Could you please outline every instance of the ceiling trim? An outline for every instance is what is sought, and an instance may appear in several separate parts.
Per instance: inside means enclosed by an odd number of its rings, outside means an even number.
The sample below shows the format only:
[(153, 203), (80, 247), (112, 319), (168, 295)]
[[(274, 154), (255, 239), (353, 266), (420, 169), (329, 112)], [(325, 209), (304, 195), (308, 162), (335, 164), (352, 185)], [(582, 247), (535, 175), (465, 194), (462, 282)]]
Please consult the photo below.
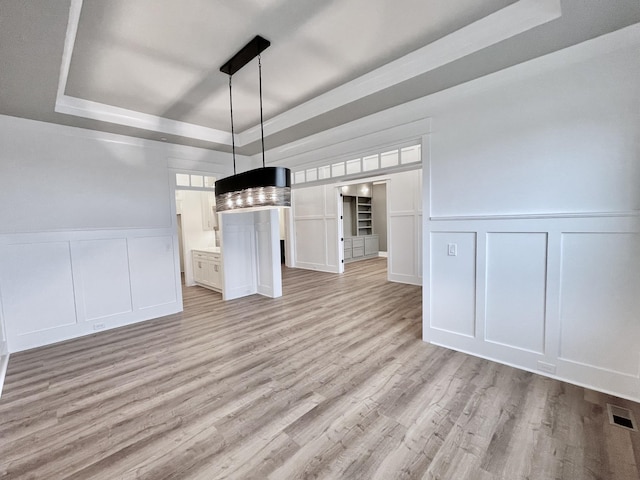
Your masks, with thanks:
[(74, 97), (63, 95), (56, 98), (55, 111), (80, 117), (103, 121), (166, 134), (175, 135), (231, 146), (231, 133), (198, 125), (187, 123), (100, 103)]
[[(428, 121), (425, 133), (431, 132), (431, 123), (441, 109), (445, 109), (449, 102), (477, 94), (483, 91), (537, 76), (567, 66), (610, 54), (626, 48), (640, 48), (640, 22), (627, 27), (545, 55), (409, 102), (391, 107), (387, 109), (323, 131), (266, 151), (269, 158), (268, 163), (306, 162), (324, 150), (338, 144), (344, 144), (350, 140), (368, 135), (379, 135), (387, 130), (415, 125)], [(257, 153), (251, 158), (258, 159)], [(332, 151), (331, 155), (340, 154)]]
[[(560, 17), (562, 12), (560, 0), (519, 0), (519, 1), (383, 66), (376, 69), (352, 81), (331, 90), (264, 122), (265, 132), (276, 133), (305, 121), (423, 74)], [(243, 131), (238, 136), (240, 146), (260, 140), (260, 124)]]
[[(560, 0), (520, 0), (465, 27), (339, 87), (325, 93), (264, 122), (265, 136), (271, 135), (350, 103), (420, 75), (560, 17), (562, 13)], [(71, 0), (69, 17), (54, 110), (61, 113), (167, 134), (191, 138), (227, 146), (231, 145), (231, 133), (199, 125), (183, 122), (65, 95), (66, 86), (79, 23), (83, 0)], [(260, 124), (236, 134), (236, 146), (240, 148), (260, 140)]]

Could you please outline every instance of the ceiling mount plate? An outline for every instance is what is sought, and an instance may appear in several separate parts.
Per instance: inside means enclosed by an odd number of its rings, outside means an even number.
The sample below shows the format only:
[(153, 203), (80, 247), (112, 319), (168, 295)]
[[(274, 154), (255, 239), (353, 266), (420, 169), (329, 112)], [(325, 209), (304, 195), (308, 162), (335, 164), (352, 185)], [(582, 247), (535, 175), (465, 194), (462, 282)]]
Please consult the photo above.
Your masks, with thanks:
[(256, 57), (263, 51), (270, 46), (270, 41), (267, 40), (259, 35), (257, 35), (222, 66), (220, 67), (220, 71), (229, 75), (232, 76), (249, 62)]

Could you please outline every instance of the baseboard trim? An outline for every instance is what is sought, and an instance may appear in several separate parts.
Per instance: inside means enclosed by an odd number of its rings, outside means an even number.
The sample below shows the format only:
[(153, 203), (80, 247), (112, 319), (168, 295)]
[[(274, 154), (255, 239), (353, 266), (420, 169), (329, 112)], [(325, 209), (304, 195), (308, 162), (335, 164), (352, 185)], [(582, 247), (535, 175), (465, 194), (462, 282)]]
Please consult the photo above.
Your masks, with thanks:
[(379, 257), (383, 257), (387, 258), (388, 256), (388, 252), (386, 251), (379, 251), (378, 254)]
[(634, 396), (626, 393), (613, 390), (577, 380), (572, 379), (559, 375), (550, 373), (518, 364), (508, 361), (499, 359), (491, 356), (478, 353), (474, 353), (468, 350), (447, 345), (440, 342), (425, 340), (423, 335), (423, 342), (459, 352), (471, 356), (480, 358), (510, 367), (553, 379), (605, 394), (636, 402), (640, 401), (640, 398)]
[(9, 360), (9, 355), (7, 352), (7, 354), (0, 356), (0, 396), (1, 398), (4, 383), (8, 366)]

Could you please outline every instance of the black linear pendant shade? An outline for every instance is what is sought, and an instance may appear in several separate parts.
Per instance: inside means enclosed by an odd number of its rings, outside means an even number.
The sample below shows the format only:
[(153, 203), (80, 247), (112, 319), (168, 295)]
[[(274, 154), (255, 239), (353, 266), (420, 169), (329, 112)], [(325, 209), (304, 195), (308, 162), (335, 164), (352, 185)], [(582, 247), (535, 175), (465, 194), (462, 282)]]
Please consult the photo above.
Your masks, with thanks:
[(290, 170), (283, 167), (263, 167), (238, 174), (218, 180), (215, 184), (216, 206), (216, 211), (225, 211), (238, 209), (276, 207), (280, 206), (287, 207), (291, 206), (290, 184)]
[(221, 67), (221, 71), (229, 75), (231, 126), (232, 139), (234, 137), (232, 91), (231, 77), (253, 59), (257, 56), (259, 60), (260, 100), (260, 115), (263, 167), (238, 174), (235, 171), (235, 140), (233, 144), (234, 175), (215, 182), (216, 207), (217, 212), (226, 212), (250, 209), (260, 209), (291, 206), (291, 175), (289, 169), (282, 167), (265, 167), (265, 160), (262, 103), (262, 83), (260, 54), (270, 45), (269, 41), (260, 36), (256, 36)]

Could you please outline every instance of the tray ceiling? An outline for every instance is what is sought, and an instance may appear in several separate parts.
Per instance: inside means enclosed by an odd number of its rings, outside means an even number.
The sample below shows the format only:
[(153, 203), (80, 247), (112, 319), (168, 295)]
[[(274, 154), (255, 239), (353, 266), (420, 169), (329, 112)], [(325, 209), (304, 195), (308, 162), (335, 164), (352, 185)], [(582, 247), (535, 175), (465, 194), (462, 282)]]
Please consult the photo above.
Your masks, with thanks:
[[(298, 0), (294, 1), (234, 0), (213, 2), (209, 0), (158, 1), (154, 0), (84, 0), (82, 7), (65, 93), (71, 96), (221, 130), (229, 130), (229, 106), (228, 77), (218, 70), (222, 64), (257, 33), (272, 41), (272, 46), (263, 53), (264, 107), (267, 118), (279, 114), (316, 96), (400, 57), (512, 3), (515, 0), (460, 0), (453, 2), (446, 0), (344, 0), (336, 1)], [(234, 76), (234, 112), (238, 130), (244, 130), (259, 122), (257, 60)]]
[[(0, 0), (0, 113), (44, 121), (228, 151), (230, 144), (228, 78), (218, 67), (257, 33), (273, 42), (262, 55), (266, 148), (277, 146), (525, 61), (640, 21), (640, 4), (635, 0), (481, 0), (325, 0), (29, 0)], [(251, 154), (258, 150), (256, 126), (259, 122), (257, 61), (252, 62), (234, 76), (234, 113), (240, 153)]]

